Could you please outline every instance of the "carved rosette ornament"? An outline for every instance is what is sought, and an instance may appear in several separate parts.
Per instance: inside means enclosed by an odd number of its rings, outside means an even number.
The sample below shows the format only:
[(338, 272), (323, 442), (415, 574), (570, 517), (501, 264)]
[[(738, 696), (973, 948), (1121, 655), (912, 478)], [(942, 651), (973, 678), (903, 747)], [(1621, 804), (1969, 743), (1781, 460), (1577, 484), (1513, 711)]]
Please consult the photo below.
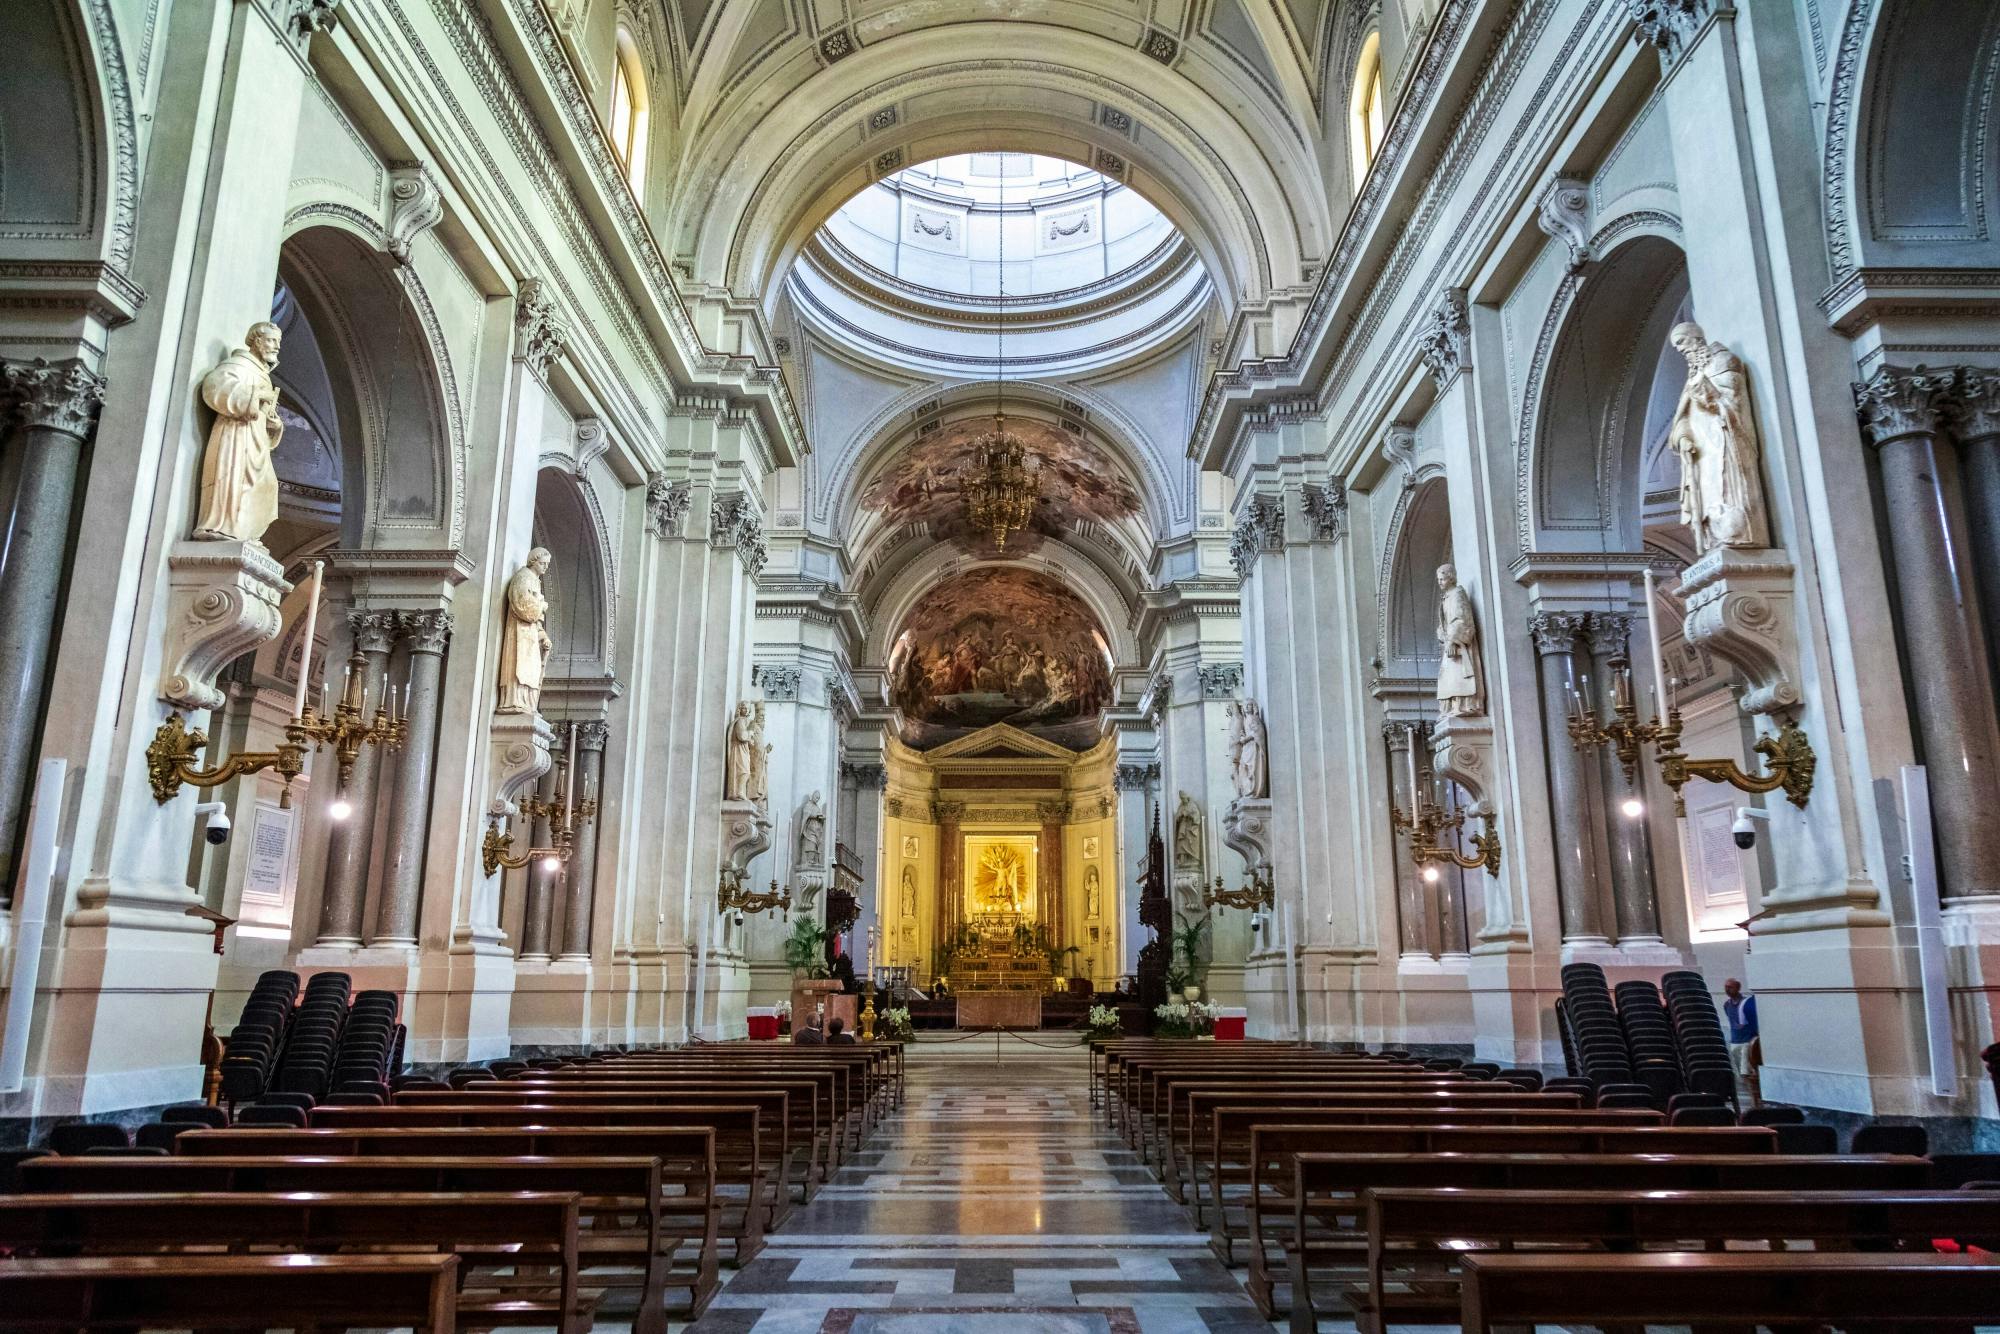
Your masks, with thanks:
[(1283, 552), (1285, 539), (1283, 502), (1279, 496), (1256, 493), (1249, 498), (1233, 532), (1230, 549), (1230, 557), (1239, 579), (1248, 577), (1261, 554)]
[(88, 438), (104, 398), (106, 380), (86, 369), (78, 359), (68, 359), (52, 363), (39, 357), (28, 361), (0, 361), (0, 399), (10, 408), (13, 419), (26, 428), (60, 431), (80, 439)]
[(522, 280), (518, 291), (515, 322), (516, 332), (516, 355), (538, 379), (545, 379), (549, 365), (563, 354), (570, 336), (570, 325), (558, 306), (549, 284), (537, 277)]
[(646, 524), (648, 533), (657, 540), (682, 536), (685, 520), (691, 504), (692, 488), (686, 480), (678, 481), (656, 474), (648, 480), (646, 500)]
[(1470, 364), (1470, 329), (1468, 295), (1464, 288), (1447, 288), (1441, 293), (1438, 305), (1433, 309), (1428, 327), (1419, 339), (1418, 352), (1427, 369), (1440, 389), (1449, 384), (1459, 371)]

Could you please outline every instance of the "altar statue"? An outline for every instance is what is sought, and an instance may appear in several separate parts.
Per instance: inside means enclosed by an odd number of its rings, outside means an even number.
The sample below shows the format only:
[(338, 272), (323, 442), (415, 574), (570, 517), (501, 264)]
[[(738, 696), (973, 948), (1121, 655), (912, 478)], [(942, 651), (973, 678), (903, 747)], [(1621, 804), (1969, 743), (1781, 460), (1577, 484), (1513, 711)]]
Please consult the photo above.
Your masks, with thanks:
[(544, 626), (548, 605), (541, 580), (551, 565), (550, 551), (538, 547), (531, 550), (523, 567), (516, 572), (506, 586), (503, 634), (500, 657), (498, 714), (531, 714), (537, 711), (544, 675), (545, 661), (553, 645)]
[(283, 331), (274, 323), (258, 322), (247, 331), (244, 346), (236, 348), (201, 381), (202, 400), (218, 415), (210, 430), (203, 463), (200, 509), (192, 534), (198, 540), (259, 541), (278, 513), (278, 484), (272, 457), (285, 429), (277, 411), (278, 396), (270, 373), (278, 364)]
[(1718, 547), (1761, 548), (1770, 545), (1761, 476), (1759, 435), (1752, 411), (1746, 367), (1723, 344), (1709, 342), (1699, 325), (1689, 322), (1675, 326), (1669, 340), (1688, 362), (1688, 376), (1668, 435), (1669, 447), (1680, 457), (1680, 520), (1691, 528), (1698, 554)]
[(1446, 716), (1476, 716), (1485, 710), (1483, 675), (1476, 615), (1469, 593), (1456, 581), (1455, 568), (1449, 561), (1437, 567), (1436, 578), (1441, 594), (1435, 635), (1442, 651), (1436, 692), (1441, 712)]

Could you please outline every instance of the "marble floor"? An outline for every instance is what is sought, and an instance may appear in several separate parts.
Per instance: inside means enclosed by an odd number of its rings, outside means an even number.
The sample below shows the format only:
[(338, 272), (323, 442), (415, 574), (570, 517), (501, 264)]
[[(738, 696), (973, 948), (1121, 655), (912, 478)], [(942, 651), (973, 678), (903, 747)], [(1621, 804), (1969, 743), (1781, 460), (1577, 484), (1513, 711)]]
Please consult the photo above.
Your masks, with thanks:
[(1087, 1063), (1080, 1047), (1022, 1047), (990, 1061), (919, 1050), (909, 1057), (907, 1103), (808, 1205), (799, 1209), (754, 1261), (731, 1275), (693, 1334), (1236, 1334), (1280, 1328), (1260, 1319), (1240, 1284), (1126, 1146), (1103, 1128), (1089, 1106)]

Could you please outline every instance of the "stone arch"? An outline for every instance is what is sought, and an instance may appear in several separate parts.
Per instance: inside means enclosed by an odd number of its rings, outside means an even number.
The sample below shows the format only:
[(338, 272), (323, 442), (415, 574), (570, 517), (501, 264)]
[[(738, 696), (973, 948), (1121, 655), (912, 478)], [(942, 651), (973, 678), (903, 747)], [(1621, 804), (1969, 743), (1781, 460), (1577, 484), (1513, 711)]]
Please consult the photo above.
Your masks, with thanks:
[(1131, 599), (1092, 561), (1067, 546), (1052, 543), (1029, 560), (983, 560), (966, 556), (946, 546), (933, 546), (876, 588), (860, 590), (869, 625), (861, 659), (868, 667), (884, 666), (902, 625), (926, 592), (945, 581), (975, 569), (1013, 567), (1037, 570), (1052, 577), (1075, 593), (1098, 619), (1119, 670), (1141, 667), (1138, 642), (1131, 626)]
[(437, 549), (458, 547), (464, 527), (466, 449), (462, 408), (442, 330), (422, 282), (408, 266), (395, 265), (383, 250), (381, 232), (365, 216), (337, 205), (295, 209), (279, 259), (279, 279), (312, 329), (333, 386), (332, 400), (345, 494), (341, 512), (343, 547)]
[(2000, 134), (1995, 133), (1996, 112), (2000, 112), (2000, 9), (1982, 0), (1851, 0), (1835, 55), (1829, 88), (1823, 177), (1829, 260), (1836, 282), (1868, 267), (1993, 267), (2000, 264), (2000, 238), (1990, 204), (2000, 180)]
[(549, 659), (550, 678), (588, 679), (612, 676), (615, 664), (616, 571), (607, 528), (592, 486), (570, 470), (568, 458), (545, 456), (537, 475), (532, 544), (549, 549), (553, 564), (543, 583), (550, 602), (548, 628), (554, 644)]
[(1642, 536), (1645, 437), (1665, 339), (1677, 316), (1685, 317), (1688, 286), (1685, 254), (1661, 227), (1612, 240), (1603, 260), (1565, 277), (1544, 321), (1533, 362), (1540, 370), (1524, 387), (1517, 430), (1520, 451), (1519, 538), (1522, 552), (1636, 551)]
[(1420, 678), (1436, 676), (1438, 661), (1435, 629), (1440, 599), (1435, 580), (1436, 567), (1451, 560), (1453, 549), (1446, 481), (1441, 467), (1430, 464), (1412, 476), (1400, 495), (1390, 521), (1378, 575), (1378, 654), (1387, 677)]
[[(34, 126), (33, 134), (0, 135), (0, 245), (15, 257), (51, 259), (97, 258), (122, 271), (131, 263), (139, 181), (133, 72), (108, 0), (23, 0), (9, 11), (10, 77), (0, 81), (0, 125)], [(145, 52), (137, 78), (144, 79)]]

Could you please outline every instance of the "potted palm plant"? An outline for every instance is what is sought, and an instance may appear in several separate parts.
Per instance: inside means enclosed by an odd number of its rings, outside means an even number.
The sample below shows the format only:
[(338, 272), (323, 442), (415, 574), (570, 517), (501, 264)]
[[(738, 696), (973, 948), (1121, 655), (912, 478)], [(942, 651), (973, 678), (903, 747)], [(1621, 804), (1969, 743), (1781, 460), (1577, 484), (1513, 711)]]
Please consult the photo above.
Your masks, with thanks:
[(1190, 1004), (1200, 999), (1203, 975), (1201, 949), (1210, 924), (1206, 914), (1193, 920), (1183, 914), (1179, 918), (1180, 925), (1172, 931), (1172, 953), (1177, 962), (1168, 970), (1168, 986), (1170, 991), (1179, 990)]

